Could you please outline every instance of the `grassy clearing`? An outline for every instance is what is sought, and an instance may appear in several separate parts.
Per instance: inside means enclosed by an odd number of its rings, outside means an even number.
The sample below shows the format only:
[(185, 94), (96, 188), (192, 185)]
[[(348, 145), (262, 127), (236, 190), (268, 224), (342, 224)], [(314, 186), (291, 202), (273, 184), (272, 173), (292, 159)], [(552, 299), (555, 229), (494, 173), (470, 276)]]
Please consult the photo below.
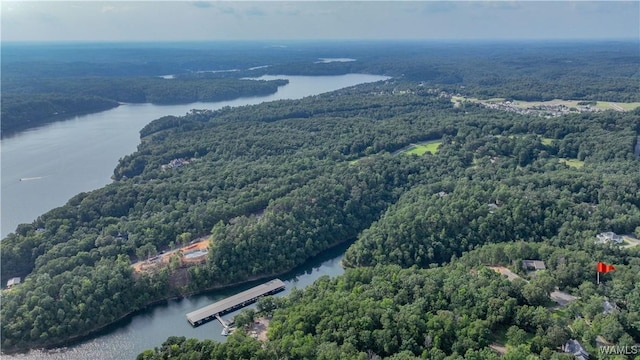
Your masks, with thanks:
[[(428, 152), (434, 154), (438, 152), (438, 147), (442, 144), (442, 140), (434, 140), (425, 142), (411, 144), (393, 152), (392, 155), (407, 154), (414, 154), (420, 156)], [(348, 161), (348, 165), (355, 165), (361, 160), (371, 156), (364, 156), (360, 158)]]
[(575, 159), (570, 159), (562, 158), (558, 160), (561, 162), (562, 162), (571, 167), (578, 168), (582, 168), (584, 165), (584, 161), (582, 161)]
[(635, 102), (631, 103), (615, 103), (619, 106), (623, 108), (628, 111), (633, 110), (640, 107), (640, 102)]
[(541, 137), (541, 143), (544, 145), (551, 145), (554, 139), (543, 137)]
[(567, 321), (571, 320), (570, 314), (568, 313), (566, 309), (562, 308), (556, 308), (551, 311), (553, 317), (557, 319), (563, 320), (567, 320)]
[(594, 106), (597, 108), (604, 110), (608, 110), (612, 109), (617, 110), (623, 109), (625, 111), (629, 111), (634, 109), (640, 107), (640, 102), (627, 103), (617, 102), (596, 102), (598, 103)]
[(536, 106), (540, 106), (563, 105), (570, 108), (573, 107), (577, 107), (578, 101), (570, 100), (565, 100), (556, 99), (548, 101), (524, 101), (518, 100), (513, 102), (513, 106), (523, 109), (527, 109)]
[(428, 152), (432, 154), (437, 153), (439, 146), (443, 143), (439, 140), (435, 141), (432, 141), (424, 143), (416, 144), (402, 151), (402, 153), (407, 154), (414, 154), (420, 156)]

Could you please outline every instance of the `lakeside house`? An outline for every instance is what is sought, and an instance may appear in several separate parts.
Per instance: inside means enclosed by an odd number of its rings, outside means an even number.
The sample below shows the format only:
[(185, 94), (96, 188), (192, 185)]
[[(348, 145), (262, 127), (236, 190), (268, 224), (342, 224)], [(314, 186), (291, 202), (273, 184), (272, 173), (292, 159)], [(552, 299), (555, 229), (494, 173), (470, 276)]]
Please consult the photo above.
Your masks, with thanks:
[(193, 159), (176, 158), (177, 159), (173, 159), (168, 163), (160, 166), (162, 171), (169, 169), (178, 168), (184, 165), (186, 165), (190, 163)]
[(7, 288), (10, 288), (21, 283), (21, 278), (19, 277), (15, 277), (10, 279), (7, 281)]
[(623, 239), (621, 235), (617, 235), (616, 233), (612, 232), (605, 232), (601, 233), (596, 236), (598, 240), (597, 239), (596, 243), (610, 243), (621, 244), (623, 243)]

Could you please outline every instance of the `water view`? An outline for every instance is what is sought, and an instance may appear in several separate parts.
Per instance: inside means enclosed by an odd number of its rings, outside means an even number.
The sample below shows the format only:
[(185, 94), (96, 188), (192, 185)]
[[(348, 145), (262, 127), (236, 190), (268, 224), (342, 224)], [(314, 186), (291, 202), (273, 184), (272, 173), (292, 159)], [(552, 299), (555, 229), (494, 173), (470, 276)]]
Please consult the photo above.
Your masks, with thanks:
[[(387, 79), (382, 76), (358, 74), (314, 77), (304, 76), (265, 76), (260, 79), (287, 78), (290, 84), (280, 88), (277, 93), (264, 97), (246, 98), (223, 102), (165, 106), (146, 104), (126, 104), (114, 109), (36, 128), (2, 140), (2, 238), (14, 229), (20, 223), (29, 222), (48, 210), (61, 205), (78, 192), (96, 189), (109, 183), (113, 168), (119, 158), (134, 151), (139, 141), (138, 130), (152, 120), (168, 114), (181, 115), (192, 109), (218, 109), (225, 106), (237, 106), (255, 104), (265, 101), (300, 98), (359, 84)], [(159, 345), (170, 336), (181, 336), (224, 341), (219, 323), (213, 321), (194, 329), (188, 324), (185, 314), (223, 298), (259, 284), (265, 280), (219, 291), (213, 291), (182, 299), (171, 300), (149, 308), (103, 330), (95, 336), (63, 348), (44, 351), (33, 351), (26, 354), (4, 355), (6, 359), (114, 359), (133, 358), (142, 351)], [(343, 273), (340, 262), (348, 244), (345, 243), (321, 255), (300, 268), (280, 277), (286, 284), (286, 290), (276, 296), (287, 295), (293, 287), (304, 288), (323, 275), (335, 276)]]
[[(187, 321), (185, 314), (269, 280), (267, 279), (219, 291), (213, 291), (182, 299), (170, 300), (165, 303), (151, 307), (117, 324), (112, 325), (92, 338), (64, 348), (41, 351), (32, 351), (26, 354), (3, 355), (2, 359), (62, 360), (111, 359), (115, 360), (134, 359), (141, 351), (161, 345), (169, 336), (184, 336), (188, 338), (209, 339), (224, 341), (225, 337), (221, 336), (222, 326), (216, 321), (211, 321), (194, 329)], [(350, 243), (345, 243), (322, 254), (307, 264), (289, 273), (279, 277), (286, 285), (285, 291), (274, 296), (285, 296), (295, 287), (301, 290), (323, 276), (338, 276), (344, 272), (341, 263), (344, 252)], [(225, 320), (231, 318), (238, 312), (224, 315)]]
[(289, 80), (289, 84), (282, 87), (274, 94), (263, 97), (242, 98), (230, 101), (176, 105), (125, 104), (108, 111), (87, 115), (29, 130), (1, 140), (2, 181), (1, 228), (0, 237), (3, 238), (15, 229), (18, 224), (31, 222), (38, 216), (64, 203), (77, 193), (96, 189), (111, 182), (110, 177), (119, 158), (135, 151), (140, 141), (139, 130), (151, 121), (166, 115), (184, 115), (192, 109), (219, 109), (225, 106), (237, 106), (257, 104), (266, 101), (301, 98), (363, 83), (388, 79), (382, 76), (361, 74), (349, 74), (337, 76), (263, 76), (264, 81), (283, 77)]

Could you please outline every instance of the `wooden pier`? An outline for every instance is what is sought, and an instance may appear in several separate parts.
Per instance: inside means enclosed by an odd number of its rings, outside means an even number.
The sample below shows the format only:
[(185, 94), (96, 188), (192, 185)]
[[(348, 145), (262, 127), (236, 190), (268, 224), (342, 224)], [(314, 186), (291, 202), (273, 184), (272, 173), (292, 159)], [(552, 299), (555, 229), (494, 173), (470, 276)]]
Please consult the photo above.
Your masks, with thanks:
[(285, 289), (285, 285), (280, 279), (275, 279), (264, 284), (252, 288), (204, 307), (198, 310), (186, 314), (187, 319), (192, 326), (196, 327), (227, 313), (237, 310), (254, 303), (261, 297), (275, 294)]
[(220, 323), (224, 328), (228, 328), (232, 325), (234, 324), (233, 318), (231, 321), (227, 321), (223, 319), (220, 315), (216, 314), (215, 317)]

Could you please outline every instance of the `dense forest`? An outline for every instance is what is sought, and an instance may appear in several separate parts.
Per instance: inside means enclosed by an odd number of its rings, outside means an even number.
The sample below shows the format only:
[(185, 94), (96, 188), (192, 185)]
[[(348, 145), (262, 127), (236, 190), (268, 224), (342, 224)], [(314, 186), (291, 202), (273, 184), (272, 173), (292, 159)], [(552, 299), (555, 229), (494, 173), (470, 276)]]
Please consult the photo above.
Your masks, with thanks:
[[(251, 42), (232, 44), (228, 43), (154, 44), (87, 44), (76, 46), (61, 44), (34, 46), (23, 44), (2, 44), (2, 131), (9, 133), (82, 114), (114, 108), (119, 102), (169, 104), (228, 100), (243, 96), (255, 96), (273, 93), (283, 83), (250, 81), (245, 79), (267, 74), (310, 75), (335, 75), (351, 73), (367, 73), (388, 75), (440, 86), (454, 94), (463, 88), (466, 95), (481, 98), (499, 97), (530, 101), (561, 99), (640, 102), (639, 44), (631, 42), (505, 42), (493, 43), (441, 42), (346, 42), (288, 43), (282, 46)], [(348, 57), (356, 61), (338, 62), (320, 62), (319, 58)], [(596, 76), (604, 70), (608, 72), (603, 76)], [(159, 78), (169, 75), (170, 79)]]
[[(620, 345), (640, 340), (640, 308), (638, 248), (595, 245), (596, 234), (606, 231), (640, 236), (640, 175), (634, 149), (640, 128), (640, 110), (625, 112), (607, 111), (544, 117), (497, 111), (468, 102), (456, 107), (442, 92), (453, 84), (423, 72), (406, 73), (404, 77), (301, 99), (209, 111), (193, 111), (185, 116), (160, 118), (141, 130), (142, 141), (135, 153), (121, 158), (109, 186), (73, 197), (67, 204), (20, 226), (1, 242), (2, 283), (14, 276), (26, 277), (23, 283), (3, 293), (1, 344), (4, 352), (60, 344), (92, 332), (154, 302), (176, 296), (283, 273), (338, 243), (355, 240), (345, 255), (346, 275), (332, 279), (325, 278), (277, 303), (265, 346), (238, 330), (225, 344), (171, 337), (162, 347), (140, 354), (141, 359), (190, 358), (328, 358), (497, 358), (489, 344), (507, 344), (507, 358), (562, 358), (556, 351), (569, 337), (578, 339), (593, 352), (597, 336)], [(154, 272), (136, 273), (130, 262), (209, 234), (212, 238), (207, 262), (186, 268), (171, 264)], [(637, 56), (603, 72), (587, 98), (636, 101), (637, 92), (613, 91), (607, 85), (637, 66)], [(580, 297), (565, 308), (554, 309), (548, 297), (555, 287)], [(508, 97), (524, 90), (506, 65), (504, 83), (494, 87)], [(438, 140), (438, 150), (418, 157), (403, 151), (408, 145)], [(594, 285), (595, 264), (600, 260), (617, 266), (616, 272), (602, 275), (604, 286)], [(534, 276), (520, 268), (521, 259), (544, 260), (548, 268)], [(569, 79), (560, 77), (546, 85), (551, 98), (562, 98)], [(536, 65), (529, 75), (542, 85), (546, 66), (553, 68), (557, 55)], [(485, 266), (507, 266), (523, 278), (511, 282)], [(584, 60), (586, 69), (613, 60), (594, 45), (594, 62)], [(618, 304), (616, 313), (602, 314), (602, 304), (605, 299)], [(410, 61), (417, 67), (422, 56), (400, 61), (393, 71), (403, 71)], [(454, 88), (475, 96), (482, 88), (471, 85)], [(165, 167), (174, 159), (190, 159), (180, 167)], [(571, 70), (582, 84), (590, 82), (580, 70)], [(520, 50), (511, 59), (513, 69), (518, 66)], [(461, 54), (480, 50), (453, 48)], [(583, 56), (585, 49), (563, 57)], [(456, 64), (470, 64), (470, 58), (463, 58)]]
[[(443, 135), (443, 142), (437, 154), (413, 158), (429, 170), (415, 173), (420, 177), (368, 228), (348, 250), (344, 262), (355, 269), (336, 279), (325, 279), (285, 300), (272, 317), (266, 348), (241, 330), (225, 344), (170, 338), (161, 348), (140, 354), (139, 359), (189, 358), (239, 359), (246, 358), (370, 358), (374, 357), (449, 359), (459, 358), (498, 359), (488, 345), (500, 340), (508, 346), (507, 358), (564, 358), (555, 351), (570, 338), (578, 338), (595, 354), (594, 342), (598, 336), (617, 344), (631, 345), (640, 338), (640, 298), (635, 283), (640, 266), (637, 250), (595, 245), (595, 235), (603, 230), (640, 235), (640, 193), (637, 166), (632, 150), (640, 120), (638, 111), (631, 114), (603, 113), (551, 119), (499, 119), (500, 113), (493, 114), (494, 119), (473, 122), (474, 127), (460, 126), (455, 136)], [(593, 279), (596, 261), (615, 263), (620, 273), (607, 276), (608, 286), (596, 287)], [(557, 287), (581, 298), (564, 309), (554, 310), (548, 295)], [(534, 278), (519, 267), (522, 259), (542, 259), (549, 267)], [(527, 280), (510, 282), (485, 266), (490, 265), (507, 266)], [(572, 168), (559, 161), (559, 157), (575, 157), (588, 150), (583, 168)], [(617, 303), (620, 310), (611, 314), (603, 314), (604, 299)], [(366, 156), (348, 166), (356, 166), (378, 156)], [(438, 165), (438, 158), (450, 160)], [(439, 172), (450, 163), (459, 163)], [(388, 161), (396, 157), (380, 155)]]
[[(147, 350), (138, 356), (138, 360), (173, 359), (373, 359), (378, 358), (401, 359), (574, 359), (573, 355), (556, 352), (569, 338), (576, 338), (585, 344), (594, 343), (597, 336), (603, 336), (617, 344), (629, 346), (636, 342), (627, 330), (632, 328), (637, 340), (638, 303), (609, 314), (603, 314), (604, 293), (591, 281), (584, 281), (579, 287), (570, 287), (581, 299), (564, 309), (550, 311), (548, 293), (570, 276), (566, 272), (581, 273), (594, 262), (588, 250), (568, 249), (547, 244), (513, 242), (484, 246), (453, 259), (447, 265), (428, 268), (382, 265), (350, 269), (342, 276), (332, 279), (324, 277), (303, 291), (295, 291), (287, 298), (278, 301), (270, 322), (269, 341), (263, 344), (240, 329), (224, 343), (172, 337), (155, 350)], [(636, 252), (624, 256), (612, 249), (599, 249), (594, 255), (627, 264), (611, 283), (606, 295), (626, 304), (632, 304), (639, 294), (637, 288), (627, 280), (640, 270)], [(539, 274), (530, 281), (509, 281), (482, 264), (507, 264), (532, 257), (545, 259), (551, 266), (548, 272)], [(497, 341), (504, 342), (509, 351), (502, 357), (488, 347)], [(593, 359), (597, 353), (589, 346)], [(266, 315), (265, 306), (257, 307)]]

